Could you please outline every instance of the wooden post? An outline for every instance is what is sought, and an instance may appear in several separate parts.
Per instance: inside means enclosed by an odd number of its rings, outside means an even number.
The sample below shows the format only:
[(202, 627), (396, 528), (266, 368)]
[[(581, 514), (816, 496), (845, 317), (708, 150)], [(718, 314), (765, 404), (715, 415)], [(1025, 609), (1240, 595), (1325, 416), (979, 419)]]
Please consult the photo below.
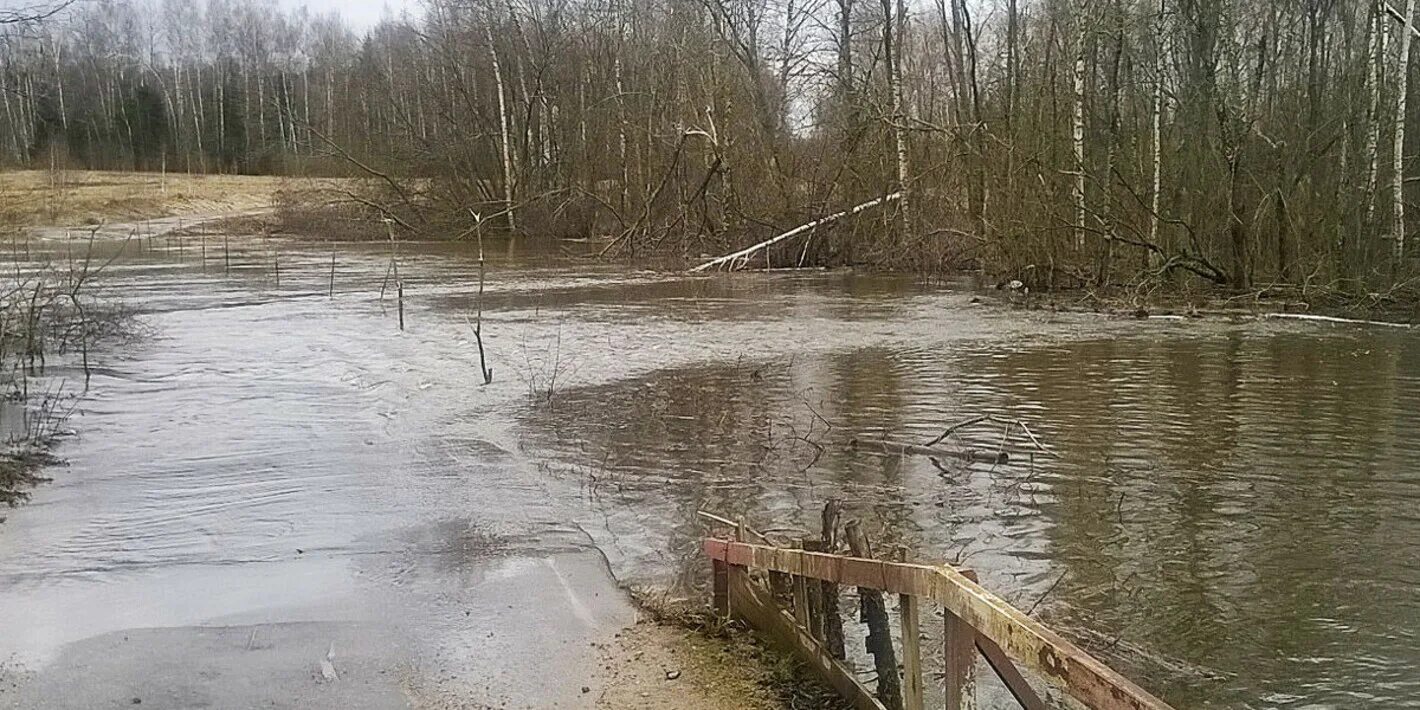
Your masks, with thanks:
[(916, 596), (903, 594), (899, 598), (900, 624), (902, 641), (903, 665), (903, 702), (904, 710), (924, 710), (924, 696), (922, 676), (919, 619), (919, 604)]
[(797, 623), (806, 630), (810, 628), (809, 617), (808, 584), (805, 578), (794, 574), (792, 578), (794, 616)]
[(405, 329), (404, 316), (404, 310), (403, 289), (402, 282), (397, 282), (397, 296), (398, 304), (399, 330), (402, 331)]
[[(811, 636), (819, 642), (825, 641), (826, 600), (822, 583), (817, 580), (807, 580), (807, 628)], [(819, 552), (823, 551), (821, 541), (812, 539), (804, 539), (801, 544), (803, 549), (807, 551)]]
[(336, 265), (336, 254), (334, 248), (332, 251), (329, 279), (328, 297), (333, 298), (334, 281)]
[(945, 615), (945, 706), (946, 710), (972, 710), (975, 706), (975, 631), (969, 624), (948, 610)]
[(728, 570), (728, 564), (721, 560), (712, 560), (713, 607), (716, 617), (723, 621), (729, 619)]
[[(824, 618), (824, 643), (834, 657), (842, 660), (846, 659), (846, 648), (843, 627), (843, 622), (839, 607), (839, 592), (837, 584), (825, 580), (820, 583), (823, 600)], [(838, 553), (838, 538), (837, 533), (842, 504), (839, 499), (830, 499), (825, 505), (821, 518), (821, 530), (822, 552)]]
[[(873, 657), (877, 676), (877, 697), (888, 710), (899, 710), (904, 706), (895, 654), (892, 642), (890, 624), (882, 592), (877, 589), (860, 586), (858, 590), (861, 607), (861, 615), (869, 630), (866, 642), (867, 649)], [(846, 536), (853, 555), (860, 558), (872, 558), (872, 552), (866, 537), (855, 519), (845, 525)]]
[(792, 590), (790, 576), (785, 573), (772, 570), (768, 572), (769, 588), (772, 596), (777, 603), (782, 603), (792, 598)]

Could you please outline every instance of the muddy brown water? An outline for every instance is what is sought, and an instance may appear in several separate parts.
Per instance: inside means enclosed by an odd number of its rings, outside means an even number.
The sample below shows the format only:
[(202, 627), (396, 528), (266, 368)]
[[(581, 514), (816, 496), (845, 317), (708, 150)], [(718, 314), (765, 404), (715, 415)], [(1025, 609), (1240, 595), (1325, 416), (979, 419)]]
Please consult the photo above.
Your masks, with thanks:
[[(85, 634), (240, 614), (277, 600), (316, 604), (354, 584), (415, 591), (401, 598), (455, 656), (459, 627), (442, 612), (464, 563), (510, 545), (600, 549), (620, 581), (694, 593), (705, 584), (697, 509), (708, 509), (786, 537), (815, 532), (823, 501), (836, 496), (884, 547), (918, 560), (963, 560), (992, 588), (1180, 707), (1420, 707), (1420, 340), (1412, 332), (1307, 323), (1133, 320), (1015, 310), (993, 301), (975, 303), (969, 286), (840, 273), (756, 274), (686, 278), (579, 261), (516, 243), (491, 250), (483, 322), (495, 382), (483, 387), (470, 325), (478, 272), (474, 249), (457, 245), (402, 245), (407, 330), (399, 332), (392, 291), (379, 298), (389, 256), (382, 245), (298, 245), (241, 240), (226, 270), (219, 241), (177, 243), (161, 238), (112, 264), (98, 287), (140, 310), (153, 335), (105, 354), (61, 452), (71, 463), (0, 528), (0, 598), (7, 612), (0, 657), (39, 666)], [(853, 436), (926, 442), (948, 424), (985, 412), (1023, 420), (1059, 457), (1036, 454), (1016, 435), (1005, 466), (890, 457), (849, 450)], [(996, 450), (1003, 427), (976, 426), (951, 445)], [(259, 581), (235, 572), (251, 561), (267, 564)], [(336, 254), (335, 297), (327, 297), (331, 252)], [(282, 569), (295, 554), (326, 560)]]

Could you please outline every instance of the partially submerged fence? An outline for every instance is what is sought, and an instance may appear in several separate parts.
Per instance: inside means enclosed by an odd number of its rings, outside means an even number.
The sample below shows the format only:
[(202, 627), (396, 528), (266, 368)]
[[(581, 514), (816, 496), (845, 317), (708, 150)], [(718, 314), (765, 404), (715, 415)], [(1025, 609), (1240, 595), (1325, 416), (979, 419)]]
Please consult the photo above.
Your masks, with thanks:
[[(950, 567), (895, 562), (712, 538), (704, 540), (704, 551), (712, 559), (715, 609), (723, 618), (736, 617), (793, 653), (860, 710), (920, 710), (924, 704), (921, 623), (925, 603), (941, 605), (944, 615), (945, 707), (949, 710), (974, 707), (976, 657), (979, 652), (1021, 706), (1030, 710), (1047, 707), (1015, 664), (1025, 668), (1088, 707), (1103, 710), (1170, 710), (1168, 705), (976, 583), (971, 573)], [(877, 644), (889, 659), (894, 653), (880, 594), (900, 594), (899, 613), (902, 678), (898, 689), (895, 663), (879, 664), (878, 693), (869, 690), (843, 662), (841, 627), (834, 631), (838, 585), (859, 587), (861, 597), (877, 598), (877, 624), (869, 617), (869, 646)]]

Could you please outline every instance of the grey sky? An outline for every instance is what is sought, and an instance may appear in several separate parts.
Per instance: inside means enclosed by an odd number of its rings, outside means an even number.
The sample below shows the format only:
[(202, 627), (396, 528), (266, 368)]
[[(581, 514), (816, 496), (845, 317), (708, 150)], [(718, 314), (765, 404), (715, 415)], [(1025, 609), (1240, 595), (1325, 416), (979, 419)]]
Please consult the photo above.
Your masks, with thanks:
[(419, 9), (419, 0), (279, 0), (284, 7), (296, 8), (304, 5), (314, 14), (336, 10), (356, 31), (364, 31), (375, 24), (388, 13), (397, 16), (404, 8), (416, 13)]

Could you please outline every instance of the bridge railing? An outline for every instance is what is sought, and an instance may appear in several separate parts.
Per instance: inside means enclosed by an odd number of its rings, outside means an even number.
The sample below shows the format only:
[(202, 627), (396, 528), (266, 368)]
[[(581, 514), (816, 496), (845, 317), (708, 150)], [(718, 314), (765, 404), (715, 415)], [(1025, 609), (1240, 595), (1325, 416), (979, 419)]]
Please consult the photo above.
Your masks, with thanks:
[[(887, 561), (723, 539), (706, 538), (703, 549), (712, 561), (715, 610), (723, 617), (739, 619), (793, 653), (860, 710), (922, 710), (924, 703), (921, 627), (925, 605), (940, 605), (944, 618), (945, 707), (949, 710), (974, 707), (974, 672), (978, 652), (1022, 707), (1032, 710), (1047, 707), (1017, 667), (1017, 663), (1085, 706), (1101, 710), (1167, 710), (1171, 707), (977, 583), (970, 572), (942, 566)], [(899, 594), (898, 615), (902, 676), (885, 685), (880, 672), (876, 691), (869, 689), (843, 661), (841, 628), (836, 641), (825, 619), (827, 606), (836, 606), (836, 585), (859, 587), (861, 595)], [(884, 640), (885, 618), (876, 628), (869, 618), (869, 645), (887, 643), (888, 659), (896, 652), (889, 633)], [(877, 603), (877, 614), (885, 617), (885, 604)]]

